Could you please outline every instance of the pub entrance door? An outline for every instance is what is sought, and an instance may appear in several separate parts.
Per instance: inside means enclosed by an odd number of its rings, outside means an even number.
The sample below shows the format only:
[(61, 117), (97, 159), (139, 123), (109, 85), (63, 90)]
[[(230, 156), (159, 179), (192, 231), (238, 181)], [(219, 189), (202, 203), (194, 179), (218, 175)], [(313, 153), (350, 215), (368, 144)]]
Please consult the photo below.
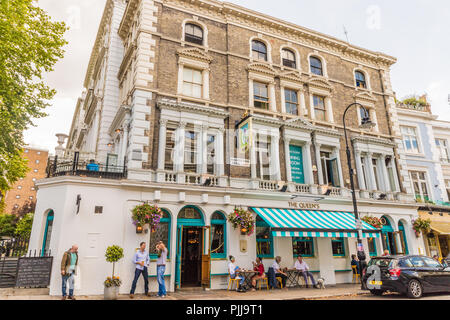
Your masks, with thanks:
[(201, 287), (202, 248), (201, 248), (203, 232), (201, 227), (183, 227), (182, 243), (181, 270), (181, 287)]

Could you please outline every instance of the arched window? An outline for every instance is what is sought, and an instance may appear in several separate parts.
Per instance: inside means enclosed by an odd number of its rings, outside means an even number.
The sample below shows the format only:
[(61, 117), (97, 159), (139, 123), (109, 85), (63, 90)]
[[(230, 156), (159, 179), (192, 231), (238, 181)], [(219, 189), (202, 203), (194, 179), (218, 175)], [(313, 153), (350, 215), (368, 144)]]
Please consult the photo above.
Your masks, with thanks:
[(296, 60), (294, 52), (291, 52), (293, 51), (287, 49), (283, 49), (282, 52), (282, 64), (287, 67), (296, 69)]
[(257, 253), (257, 257), (264, 258), (274, 258), (273, 242), (273, 238), (270, 226), (257, 214), (256, 221), (256, 237)]
[(398, 226), (401, 243), (402, 249), (402, 253), (408, 255), (409, 253), (408, 247), (405, 230), (404, 224), (400, 221), (399, 220)]
[(318, 58), (313, 56), (311, 57), (310, 58), (310, 65), (311, 73), (314, 73), (312, 74), (323, 76), (323, 69), (321, 60)]
[(226, 249), (226, 219), (224, 215), (219, 212), (215, 212), (211, 218), (211, 257), (217, 259), (225, 259), (227, 254)]
[(156, 245), (159, 241), (163, 241), (169, 253), (170, 251), (170, 239), (171, 219), (170, 214), (163, 209), (163, 217), (160, 221), (159, 225), (155, 232), (151, 232), (150, 236), (149, 245), (149, 253), (151, 259), (157, 259)]
[(252, 43), (252, 57), (255, 59), (267, 61), (267, 49), (266, 45), (262, 42), (257, 40), (253, 40)]
[(366, 88), (367, 88), (367, 86), (365, 76), (362, 72), (358, 71), (355, 72), (355, 77), (356, 85), (357, 87)]
[(203, 29), (197, 25), (189, 23), (185, 25), (185, 41), (201, 45), (203, 45)]
[(54, 218), (54, 214), (53, 210), (50, 210), (47, 214), (43, 240), (42, 251), (41, 255), (43, 256), (49, 252), (52, 232), (53, 222)]

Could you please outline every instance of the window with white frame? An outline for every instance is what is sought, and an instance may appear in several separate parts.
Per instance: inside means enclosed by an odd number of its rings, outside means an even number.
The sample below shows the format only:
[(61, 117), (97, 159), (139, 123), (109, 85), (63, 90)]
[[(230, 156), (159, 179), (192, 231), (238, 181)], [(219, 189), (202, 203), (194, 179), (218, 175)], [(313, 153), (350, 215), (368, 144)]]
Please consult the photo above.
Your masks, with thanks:
[(215, 151), (216, 136), (208, 133), (207, 138), (207, 145), (206, 149), (207, 155), (207, 173), (210, 174), (215, 174), (215, 165), (216, 149)]
[(410, 153), (420, 153), (418, 141), (417, 136), (416, 128), (412, 127), (401, 127), (401, 131), (402, 133), (404, 146), (406, 151)]
[(297, 68), (296, 60), (294, 52), (288, 49), (283, 49), (282, 52), (282, 62), (283, 66), (284, 66), (295, 69)]
[(423, 202), (430, 201), (428, 184), (427, 181), (425, 172), (415, 171), (411, 171), (410, 173), (416, 199), (421, 202)]
[(387, 170), (390, 188), (391, 191), (397, 191), (395, 179), (396, 179), (396, 177), (394, 173), (395, 172), (394, 169), (395, 163), (393, 159), (393, 157), (386, 157), (385, 159), (385, 163)]
[(254, 99), (254, 107), (266, 110), (270, 109), (269, 108), (269, 92), (268, 85), (263, 83), (254, 81), (253, 83)]
[(165, 170), (172, 171), (174, 170), (174, 158), (176, 135), (176, 129), (173, 127), (167, 127), (166, 132), (165, 154)]
[(374, 190), (381, 190), (380, 177), (378, 167), (378, 159), (372, 159), (372, 164), (374, 175), (375, 180), (374, 183), (375, 183)]
[(203, 45), (203, 29), (199, 26), (191, 23), (187, 23), (185, 26), (185, 41), (193, 43), (200, 45)]
[(323, 180), (325, 185), (330, 185), (336, 187), (340, 187), (340, 183), (338, 167), (337, 158), (332, 158), (330, 152), (322, 151), (321, 150), (320, 154), (322, 170), (322, 174)]
[(198, 145), (198, 133), (192, 128), (186, 128), (185, 133), (184, 159), (184, 172), (191, 173), (197, 173)]
[(326, 121), (326, 116), (325, 99), (324, 97), (316, 95), (313, 95), (314, 110), (315, 114), (315, 119), (321, 121)]
[(184, 67), (183, 70), (183, 95), (184, 95), (197, 98), (202, 98), (203, 85), (202, 72), (199, 70), (194, 69), (186, 67)]
[(361, 164), (363, 176), (361, 177), (366, 188), (367, 189), (369, 188), (368, 183), (367, 173), (366, 169), (367, 170), (365, 162), (365, 158), (363, 157), (361, 157)]
[(449, 162), (450, 160), (447, 140), (443, 139), (435, 139), (436, 146), (438, 149), (440, 153), (440, 160), (444, 162)]
[(367, 88), (367, 85), (365, 75), (360, 71), (355, 71), (355, 78), (356, 86), (362, 88)]
[(323, 67), (322, 62), (319, 58), (312, 56), (310, 58), (310, 67), (311, 73), (316, 75), (323, 76)]
[(293, 115), (298, 115), (298, 96), (296, 91), (289, 89), (284, 89), (285, 97), (285, 105), (286, 113)]
[(265, 135), (258, 133), (256, 135), (256, 149), (255, 147), (256, 155), (256, 159), (257, 177), (262, 180), (271, 180), (270, 168), (271, 148), (271, 139), (270, 135)]
[(257, 60), (262, 60), (267, 61), (268, 59), (267, 50), (267, 46), (262, 42), (257, 40), (253, 40), (252, 43), (252, 57)]

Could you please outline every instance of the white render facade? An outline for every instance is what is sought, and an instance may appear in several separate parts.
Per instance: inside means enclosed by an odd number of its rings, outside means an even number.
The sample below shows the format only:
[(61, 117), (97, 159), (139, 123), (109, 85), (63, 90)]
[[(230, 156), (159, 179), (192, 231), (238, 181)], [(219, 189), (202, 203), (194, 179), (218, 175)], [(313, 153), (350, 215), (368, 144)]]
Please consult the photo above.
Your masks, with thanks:
[[(249, 90), (248, 105), (221, 104), (214, 99), (213, 47), (214, 34), (206, 29), (200, 18), (208, 17), (208, 11), (192, 15), (192, 6), (207, 4), (213, 7), (232, 6), (226, 10), (244, 10), (219, 1), (192, 1), (108, 0), (95, 43), (84, 84), (86, 90), (77, 103), (64, 159), (72, 160), (75, 152), (79, 152), (81, 159), (95, 159), (100, 165), (119, 167), (127, 174), (120, 179), (67, 174), (38, 181), (37, 205), (29, 249), (50, 249), (54, 258), (50, 295), (59, 295), (61, 283), (59, 265), (63, 253), (73, 244), (78, 244), (80, 253), (79, 270), (76, 280), (77, 294), (102, 294), (104, 278), (110, 274), (113, 267), (104, 260), (105, 249), (111, 245), (123, 246), (125, 257), (115, 267), (123, 282), (120, 293), (128, 293), (134, 273), (131, 259), (140, 242), (151, 242), (151, 232), (138, 234), (130, 219), (133, 207), (145, 202), (156, 204), (165, 211), (169, 252), (166, 281), (169, 291), (177, 288), (177, 258), (182, 229), (211, 227), (238, 207), (246, 209), (253, 207), (291, 209), (298, 205), (325, 211), (353, 212), (345, 161), (342, 156), (344, 148), (342, 128), (331, 112), (339, 106), (333, 101), (336, 83), (327, 72), (327, 62), (323, 59), (324, 76), (315, 77), (298, 64), (298, 70), (277, 71), (270, 55), (266, 64), (251, 59), (247, 69)], [(386, 134), (378, 124), (376, 90), (363, 89), (347, 85), (354, 90), (353, 100), (367, 108), (376, 125), (370, 133), (353, 127), (349, 140), (353, 150), (359, 212), (363, 216), (383, 217), (390, 228), (385, 232), (386, 238), (373, 238), (370, 246), (367, 239), (363, 240), (367, 257), (381, 255), (384, 249), (394, 247), (393, 254), (404, 252), (423, 253), (423, 240), (415, 237), (411, 225), (418, 212), (409, 186), (404, 186), (407, 176), (397, 155), (401, 142), (395, 120), (397, 116), (389, 75), (390, 57), (356, 48), (351, 49), (363, 53), (354, 57), (361, 68), (377, 69), (384, 82), (386, 93), (381, 95), (394, 124), (393, 135)], [(259, 254), (261, 242), (257, 235), (243, 236), (226, 221), (222, 224), (223, 254), (210, 256), (210, 289), (224, 289), (228, 286), (227, 256), (233, 255), (241, 267), (249, 268), (257, 255), (262, 256), (267, 271), (275, 256), (282, 256), (282, 267), (292, 267), (294, 262), (294, 238), (273, 237), (263, 244), (267, 254)], [(170, 77), (178, 77), (174, 90), (168, 93), (150, 86), (159, 81), (155, 61), (162, 36), (158, 27), (161, 5), (166, 10), (179, 10), (192, 16), (188, 21), (203, 27), (205, 45), (189, 47), (184, 37), (180, 47), (170, 52), (178, 58)], [(307, 238), (309, 251), (305, 258), (314, 274), (325, 279), (326, 284), (347, 283), (353, 278), (350, 266), (351, 255), (356, 253), (356, 238), (333, 239), (325, 237)], [(248, 110), (252, 117), (252, 142), (247, 157), (236, 156), (231, 122), (237, 111), (241, 114)], [(276, 113), (277, 107), (275, 80), (279, 76), (282, 93), (289, 87), (297, 92), (299, 114), (295, 117), (286, 113), (287, 100), (281, 94), (281, 115)], [(200, 98), (185, 95), (184, 68), (194, 68), (201, 79)], [(255, 109), (254, 82), (267, 82), (268, 110)], [(296, 176), (291, 154), (294, 149), (302, 153), (304, 179), (300, 182)], [(315, 114), (315, 95), (323, 96), (324, 120), (320, 121)], [(179, 217), (187, 208), (194, 209), (199, 218), (193, 223)], [(157, 290), (155, 261), (150, 266), (151, 291)], [(329, 49), (313, 47), (315, 56), (320, 57)], [(213, 241), (206, 232), (200, 239), (206, 243)], [(336, 47), (343, 46), (333, 38), (326, 39)], [(260, 29), (253, 27), (259, 38), (265, 39)], [(49, 235), (48, 215), (54, 216)], [(141, 281), (136, 292), (144, 291)], [(361, 123), (360, 111), (355, 118)], [(380, 64), (374, 68), (372, 60)], [(168, 36), (168, 42), (176, 41)]]

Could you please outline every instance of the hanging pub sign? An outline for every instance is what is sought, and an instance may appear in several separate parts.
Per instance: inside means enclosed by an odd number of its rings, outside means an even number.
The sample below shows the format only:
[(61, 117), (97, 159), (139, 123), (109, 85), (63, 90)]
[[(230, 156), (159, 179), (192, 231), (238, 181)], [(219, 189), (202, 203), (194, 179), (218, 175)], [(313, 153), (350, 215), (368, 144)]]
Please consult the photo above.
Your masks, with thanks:
[(250, 148), (252, 143), (252, 117), (250, 116), (245, 116), (243, 120), (238, 124), (237, 123), (238, 139), (238, 150), (243, 153), (247, 152)]

